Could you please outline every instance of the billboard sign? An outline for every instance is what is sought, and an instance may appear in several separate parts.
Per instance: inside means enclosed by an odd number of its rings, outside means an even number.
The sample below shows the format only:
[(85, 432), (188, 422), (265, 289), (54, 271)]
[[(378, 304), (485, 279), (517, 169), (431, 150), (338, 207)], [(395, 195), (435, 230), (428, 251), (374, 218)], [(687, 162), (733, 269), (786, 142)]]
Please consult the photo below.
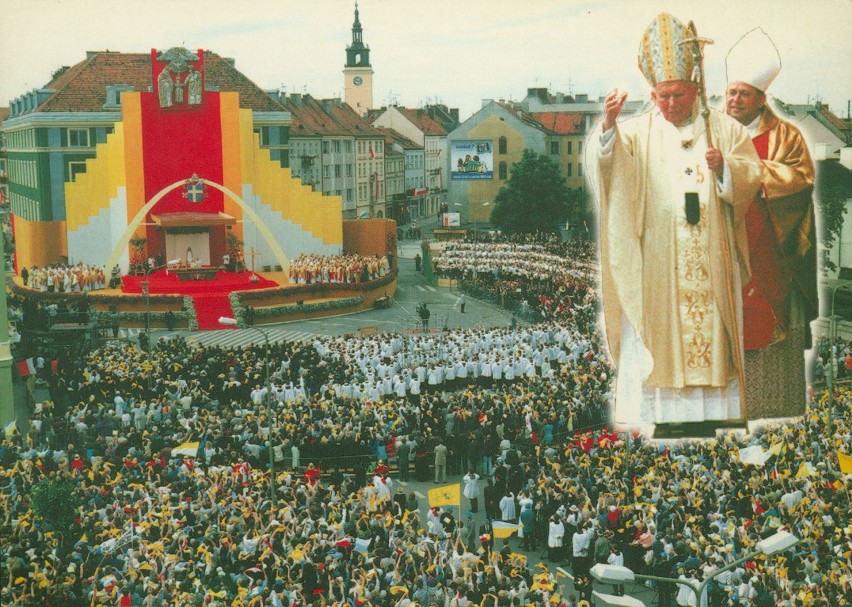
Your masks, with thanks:
[(469, 140), (465, 141), (451, 141), (450, 159), (451, 165), (451, 178), (455, 180), (478, 180), (493, 179), (493, 146), (491, 140)]
[(443, 219), (442, 223), (443, 227), (460, 227), (460, 213), (454, 212), (443, 213)]

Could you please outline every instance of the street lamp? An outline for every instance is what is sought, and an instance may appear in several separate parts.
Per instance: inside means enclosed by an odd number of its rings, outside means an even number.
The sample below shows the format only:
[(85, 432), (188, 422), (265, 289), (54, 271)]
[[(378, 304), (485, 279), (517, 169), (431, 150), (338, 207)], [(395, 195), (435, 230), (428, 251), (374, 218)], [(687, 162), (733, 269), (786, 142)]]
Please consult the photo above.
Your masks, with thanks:
[(834, 386), (836, 357), (835, 346), (837, 329), (835, 311), (835, 298), (837, 291), (845, 287), (852, 286), (852, 281), (840, 281), (831, 288), (831, 315), (829, 321), (829, 347), (830, 359), (828, 367), (828, 382), (827, 380), (828, 394), (827, 431), (829, 436), (833, 434), (832, 419), (834, 408)]
[[(267, 332), (255, 326), (242, 327), (256, 331), (263, 336), (265, 344), (264, 369), (265, 371), (265, 384), (266, 392), (265, 396), (269, 419), (268, 426), (268, 443), (270, 475), (270, 489), (273, 508), (277, 508), (276, 485), (276, 480), (274, 466), (273, 441), (273, 434), (274, 424), (272, 412), (273, 410), (270, 399), (271, 393), (270, 375), (269, 370), (270, 358), (269, 354), (270, 346), (270, 341)], [(219, 317), (218, 321), (221, 325), (228, 326), (238, 326), (237, 320), (231, 317), (224, 317)]]
[(696, 595), (696, 604), (701, 604), (701, 598), (708, 584), (721, 574), (731, 570), (759, 555), (770, 556), (783, 552), (794, 546), (800, 541), (798, 537), (786, 531), (781, 530), (772, 536), (758, 542), (755, 550), (719, 569), (713, 572), (697, 586), (689, 580), (651, 575), (637, 574), (630, 569), (624, 566), (601, 564), (594, 565), (590, 571), (592, 577), (601, 582), (620, 585), (627, 581), (646, 580), (678, 584), (689, 587)]

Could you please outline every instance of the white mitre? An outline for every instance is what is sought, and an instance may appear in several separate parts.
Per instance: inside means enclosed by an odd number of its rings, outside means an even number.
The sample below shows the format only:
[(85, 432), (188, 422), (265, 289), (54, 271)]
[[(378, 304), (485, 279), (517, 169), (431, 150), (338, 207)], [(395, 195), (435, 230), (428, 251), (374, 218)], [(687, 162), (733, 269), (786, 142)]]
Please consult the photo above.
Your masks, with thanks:
[(743, 82), (752, 86), (764, 93), (781, 70), (781, 60), (777, 48), (768, 35), (759, 27), (750, 31), (737, 41), (728, 53), (726, 60), (727, 82)]

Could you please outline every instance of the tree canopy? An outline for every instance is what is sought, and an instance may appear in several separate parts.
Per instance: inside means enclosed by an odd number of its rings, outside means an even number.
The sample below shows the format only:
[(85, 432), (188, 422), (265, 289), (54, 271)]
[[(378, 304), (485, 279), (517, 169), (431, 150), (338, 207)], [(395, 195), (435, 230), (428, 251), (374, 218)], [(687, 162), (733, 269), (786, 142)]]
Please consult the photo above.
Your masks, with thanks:
[(496, 196), (491, 215), (491, 223), (505, 233), (550, 232), (557, 232), (560, 225), (571, 215), (573, 207), (583, 198), (579, 194), (570, 190), (565, 184), (565, 180), (559, 173), (559, 167), (545, 155), (541, 155), (527, 147), (519, 161), (511, 165), (509, 179)]

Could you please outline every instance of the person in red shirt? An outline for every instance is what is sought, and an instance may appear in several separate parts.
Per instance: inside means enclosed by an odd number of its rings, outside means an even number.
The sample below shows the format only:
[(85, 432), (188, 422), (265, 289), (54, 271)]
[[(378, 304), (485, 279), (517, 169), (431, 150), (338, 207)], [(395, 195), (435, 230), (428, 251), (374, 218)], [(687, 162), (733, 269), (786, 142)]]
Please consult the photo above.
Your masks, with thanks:
[(70, 464), (72, 472), (75, 474), (81, 470), (85, 467), (85, 462), (81, 459), (79, 454), (73, 456), (74, 457)]
[(307, 483), (312, 486), (316, 484), (320, 477), (321, 473), (320, 469), (315, 467), (313, 463), (310, 463), (308, 467), (304, 473), (304, 478)]

